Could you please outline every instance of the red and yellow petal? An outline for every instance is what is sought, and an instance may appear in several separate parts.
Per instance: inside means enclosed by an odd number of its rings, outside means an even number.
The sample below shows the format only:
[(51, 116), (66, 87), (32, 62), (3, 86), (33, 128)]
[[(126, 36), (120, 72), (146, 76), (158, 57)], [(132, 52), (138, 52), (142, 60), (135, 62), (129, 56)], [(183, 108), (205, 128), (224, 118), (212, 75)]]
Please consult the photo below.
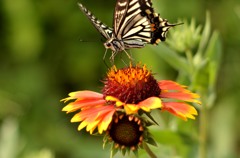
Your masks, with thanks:
[(116, 98), (111, 96), (107, 96), (106, 99), (108, 101), (115, 102), (116, 107), (118, 107), (123, 106), (126, 113), (127, 115), (132, 114), (137, 113), (139, 109), (141, 109), (147, 112), (150, 112), (151, 109), (155, 109), (160, 108), (162, 107), (162, 103), (160, 98), (156, 97), (152, 97), (148, 98), (143, 101), (138, 103), (139, 104), (130, 104), (121, 102), (120, 100)]
[(163, 98), (175, 99), (189, 102), (193, 102), (199, 104), (201, 104), (201, 102), (195, 98), (199, 98), (199, 95), (195, 94), (196, 93), (186, 92), (163, 92), (165, 91), (161, 92), (160, 97)]
[(115, 112), (115, 110), (112, 110), (110, 111), (103, 116), (101, 121), (98, 126), (98, 130), (100, 134), (104, 131), (106, 131), (108, 127), (112, 120), (112, 118)]
[(79, 131), (86, 127), (88, 124), (88, 122), (86, 121), (82, 121), (78, 127), (78, 129)]
[(116, 107), (119, 107), (125, 105), (125, 103), (121, 102), (119, 99), (112, 96), (106, 96), (105, 100), (109, 102), (115, 102)]
[(186, 89), (185, 90), (186, 86), (181, 85), (175, 82), (167, 80), (163, 80), (158, 82), (159, 88), (161, 89), (160, 98), (166, 98), (179, 100), (183, 101), (192, 102), (199, 104), (201, 104), (201, 102), (196, 99), (200, 96), (195, 93), (192, 93), (192, 92)]
[(99, 105), (105, 104), (106, 101), (103, 99), (99, 99), (91, 100), (93, 99), (89, 99), (87, 100), (77, 100), (73, 102), (70, 103), (63, 108), (62, 111), (66, 111), (68, 113), (75, 112), (73, 111), (79, 110), (83, 108), (90, 108), (94, 106)]
[(197, 110), (192, 106), (186, 103), (182, 102), (164, 102), (163, 105), (162, 110), (165, 110), (181, 118), (186, 121), (188, 118), (193, 119), (195, 119), (195, 116), (193, 115), (198, 115)]
[(124, 107), (124, 109), (127, 115), (133, 114), (137, 113), (140, 108), (137, 104), (125, 104)]
[(72, 119), (71, 118), (71, 122), (81, 122), (78, 127), (78, 130), (81, 130), (86, 127), (86, 131), (90, 132), (91, 135), (98, 126), (98, 131), (100, 134), (107, 129), (109, 125), (112, 120), (112, 117), (116, 110), (115, 106), (111, 104), (107, 103), (108, 102), (104, 99), (102, 94), (91, 91), (79, 91), (77, 92), (73, 92), (69, 94), (69, 97), (61, 100), (62, 101), (66, 102), (70, 100), (75, 100), (64, 107), (62, 110), (67, 112), (68, 113), (73, 112), (78, 110), (81, 111), (74, 115)]
[(95, 130), (98, 125), (100, 121), (101, 120), (96, 120), (94, 121), (93, 121), (87, 124), (89, 125), (86, 126), (86, 130), (88, 133), (89, 131), (91, 135), (92, 134), (94, 130)]
[(180, 91), (185, 90), (186, 86), (182, 85), (179, 84), (173, 81), (169, 80), (162, 80), (158, 82), (159, 86), (163, 89), (175, 89)]
[(71, 118), (71, 122), (79, 122), (84, 120), (88, 118), (90, 118), (95, 119), (98, 115), (100, 111), (101, 109), (102, 111), (102, 107), (108, 107), (106, 106), (102, 106), (104, 105), (100, 106), (100, 108), (97, 106), (96, 106), (92, 108), (85, 109), (74, 115), (72, 119)]
[(66, 111), (68, 113), (85, 108), (89, 108), (94, 106), (104, 104), (106, 102), (103, 98), (103, 96), (102, 94), (91, 91), (79, 91), (75, 92), (69, 93), (69, 97), (66, 98), (61, 100), (62, 101), (67, 102), (67, 101), (75, 99), (76, 100), (72, 102), (65, 106), (62, 110), (62, 111)]
[(60, 101), (66, 102), (73, 99), (82, 100), (92, 100), (104, 98), (102, 97), (104, 96), (100, 93), (95, 92), (86, 90), (85, 91), (81, 91), (73, 92), (69, 93), (69, 97), (63, 99)]
[(156, 97), (152, 97), (145, 99), (145, 100), (137, 104), (141, 109), (147, 112), (150, 112), (151, 109), (155, 109), (163, 107), (162, 106), (162, 102), (160, 98)]
[(98, 133), (102, 134), (102, 132), (106, 130), (112, 119), (112, 117), (116, 110), (114, 106), (112, 105), (108, 105), (106, 106), (100, 106), (88, 109), (83, 110), (75, 115), (71, 120), (71, 122), (81, 122), (78, 128), (79, 131), (85, 127), (86, 127), (86, 130), (92, 134), (94, 130), (98, 127)]
[(122, 102), (118, 99), (114, 97), (110, 96), (106, 96), (106, 101), (114, 102), (116, 107), (122, 107), (122, 105), (124, 109), (126, 113), (126, 114), (130, 114), (137, 113), (139, 109), (139, 108), (140, 107), (135, 104), (127, 104)]

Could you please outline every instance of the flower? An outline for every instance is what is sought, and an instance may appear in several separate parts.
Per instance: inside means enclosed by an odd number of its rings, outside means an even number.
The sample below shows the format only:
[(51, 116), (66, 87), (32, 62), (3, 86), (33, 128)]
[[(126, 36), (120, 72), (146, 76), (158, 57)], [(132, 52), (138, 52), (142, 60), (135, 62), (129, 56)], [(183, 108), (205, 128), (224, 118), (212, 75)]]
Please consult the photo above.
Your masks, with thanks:
[(185, 120), (188, 118), (195, 119), (194, 115), (198, 115), (196, 109), (188, 103), (194, 103), (201, 104), (198, 100), (199, 96), (186, 89), (186, 86), (183, 86), (175, 82), (167, 80), (159, 81), (159, 82), (155, 80), (151, 72), (147, 69), (145, 65), (141, 66), (140, 64), (133, 66), (130, 64), (128, 68), (117, 69), (114, 65), (109, 71), (106, 78), (103, 80), (104, 86), (102, 90), (102, 94), (91, 91), (79, 91), (70, 93), (68, 98), (60, 100), (66, 102), (70, 100), (75, 100), (64, 107), (63, 110), (69, 113), (79, 111), (71, 120), (71, 122), (81, 122), (78, 128), (80, 130), (86, 127), (86, 130), (92, 134), (97, 127), (100, 134), (107, 130), (112, 121), (114, 115), (118, 112), (123, 112), (127, 115), (139, 114), (139, 111), (148, 112), (154, 109), (162, 109), (163, 111), (167, 111)]
[(109, 126), (106, 132), (106, 134), (104, 138), (104, 145), (105, 147), (106, 143), (111, 143), (112, 145), (112, 149), (113, 153), (115, 153), (120, 150), (125, 156), (126, 151), (132, 151), (136, 154), (139, 148), (143, 148), (144, 144), (148, 143), (149, 144), (156, 145), (156, 143), (152, 137), (148, 130), (148, 126), (152, 125), (152, 123), (150, 122), (145, 118), (141, 116), (137, 115), (126, 115), (125, 113), (119, 112), (121, 113), (115, 113), (114, 117), (113, 115), (113, 120)]
[(125, 68), (119, 70), (114, 66), (110, 69), (104, 82), (104, 87), (102, 92), (106, 100), (110, 102), (115, 102), (116, 107), (124, 107), (127, 114), (137, 113), (140, 109), (144, 111), (148, 112), (152, 109), (162, 108), (162, 101), (158, 97), (160, 93), (160, 89), (157, 82), (151, 74), (151, 72), (147, 70), (146, 66), (140, 67), (140, 65), (134, 66), (130, 65), (129, 67)]
[(104, 82), (103, 94), (106, 100), (110, 102), (115, 102), (116, 107), (124, 107), (126, 114), (132, 114), (136, 113), (141, 110), (148, 112), (153, 109), (162, 109), (163, 111), (167, 111), (185, 120), (188, 118), (195, 119), (194, 115), (198, 115), (196, 109), (188, 103), (194, 103), (201, 104), (201, 102), (196, 99), (200, 96), (186, 89), (187, 87), (179, 84), (175, 82), (168, 80), (156, 81), (153, 76), (151, 72), (147, 69), (145, 65), (142, 66), (139, 64), (135, 66), (130, 65), (128, 68), (119, 69), (119, 71), (115, 66), (111, 68)]

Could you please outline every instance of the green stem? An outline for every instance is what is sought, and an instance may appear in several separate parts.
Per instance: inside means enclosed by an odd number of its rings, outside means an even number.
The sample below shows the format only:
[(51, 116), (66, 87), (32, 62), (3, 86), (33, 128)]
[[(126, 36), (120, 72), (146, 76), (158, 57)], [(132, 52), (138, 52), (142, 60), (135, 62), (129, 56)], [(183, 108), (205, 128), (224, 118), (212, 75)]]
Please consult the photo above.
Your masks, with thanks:
[(192, 52), (190, 50), (186, 50), (186, 55), (188, 62), (190, 66), (189, 65), (190, 69), (190, 74), (193, 74), (194, 70), (194, 66)]
[(143, 141), (143, 147), (148, 154), (151, 158), (157, 158), (157, 157), (152, 151), (147, 144), (148, 143), (144, 143)]
[[(200, 133), (199, 136), (200, 145), (199, 148), (199, 158), (206, 158), (206, 149), (207, 133), (207, 110), (205, 102), (202, 102), (202, 106), (200, 115), (200, 119), (199, 132)], [(204, 97), (203, 93), (201, 96)]]
[(110, 158), (113, 158), (113, 150), (111, 150), (110, 154)]
[[(202, 99), (202, 105), (200, 113), (200, 117), (199, 132), (199, 158), (206, 158), (207, 152), (206, 153), (207, 130), (207, 119), (208, 121), (206, 102), (206, 98), (207, 98), (204, 92), (199, 92), (200, 95)], [(195, 71), (195, 67), (191, 50), (186, 50), (186, 55), (189, 65), (190, 69), (189, 78), (192, 83), (194, 83), (194, 77), (196, 72)]]

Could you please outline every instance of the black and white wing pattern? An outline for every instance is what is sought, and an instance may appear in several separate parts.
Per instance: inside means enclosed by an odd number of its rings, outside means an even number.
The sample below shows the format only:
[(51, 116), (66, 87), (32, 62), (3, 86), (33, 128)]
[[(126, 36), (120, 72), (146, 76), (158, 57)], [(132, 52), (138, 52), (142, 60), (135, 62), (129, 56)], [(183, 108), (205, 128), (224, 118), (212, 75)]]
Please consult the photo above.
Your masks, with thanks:
[(132, 40), (141, 41), (144, 43), (156, 44), (161, 41), (164, 41), (166, 37), (166, 34), (169, 28), (176, 25), (169, 24), (167, 20), (165, 19), (160, 18), (160, 15), (154, 12), (154, 9), (152, 8), (152, 4), (151, 0), (117, 0), (116, 7), (115, 5), (114, 22), (114, 33), (118, 39), (122, 39), (124, 41)]
[(99, 20), (84, 6), (80, 3), (78, 3), (79, 7), (84, 14), (85, 12), (85, 14), (87, 17), (91, 22), (96, 29), (101, 33), (104, 38), (108, 39), (112, 37), (113, 29), (109, 27), (105, 24), (103, 23)]
[(114, 13), (113, 24), (113, 28), (111, 28), (106, 25), (99, 20), (88, 10), (80, 3), (79, 4), (80, 9), (82, 10), (94, 26), (107, 40), (104, 44), (105, 48), (110, 49), (114, 52), (113, 55), (120, 51), (133, 48), (139, 48), (143, 47), (147, 44), (157, 44), (161, 41), (164, 41), (169, 28), (174, 26), (178, 24), (169, 24), (167, 20), (161, 18), (159, 14), (154, 12), (151, 0), (116, 0), (116, 3)]
[[(136, 45), (134, 45), (138, 43), (141, 48), (142, 45), (143, 47), (145, 43), (150, 43), (152, 34), (152, 29), (151, 22), (146, 15), (146, 14), (144, 9), (148, 9), (152, 10), (151, 6), (151, 2), (147, 4), (145, 0), (118, 0), (115, 7), (114, 18), (114, 33), (116, 36), (116, 38), (123, 40), (125, 44), (126, 44), (130, 44), (129, 47), (139, 47)], [(132, 46), (131, 46), (131, 42), (133, 44)], [(128, 42), (128, 41), (132, 41), (129, 43)]]

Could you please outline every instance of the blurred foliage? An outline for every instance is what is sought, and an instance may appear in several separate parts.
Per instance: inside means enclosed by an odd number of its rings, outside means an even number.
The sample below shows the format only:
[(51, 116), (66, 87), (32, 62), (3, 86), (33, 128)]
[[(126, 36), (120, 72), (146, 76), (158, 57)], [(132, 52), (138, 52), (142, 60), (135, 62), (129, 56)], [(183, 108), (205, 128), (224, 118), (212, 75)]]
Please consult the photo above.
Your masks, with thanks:
[[(100, 92), (102, 85), (101, 81), (107, 69), (102, 60), (103, 55), (105, 51), (100, 34), (92, 27), (90, 23), (78, 8), (77, 1), (43, 1), (24, 0), (17, 1), (1, 0), (0, 5), (0, 114), (0, 158), (28, 158), (32, 157), (43, 158), (78, 158), (109, 157), (108, 149), (102, 150), (102, 137), (90, 137), (87, 133), (77, 131), (77, 124), (69, 124), (70, 116), (60, 111), (64, 105), (58, 101), (65, 97), (69, 92), (86, 89)], [(208, 43), (210, 50), (214, 44), (214, 38), (219, 37), (222, 42), (223, 54), (218, 76), (212, 76), (210, 81), (218, 81), (214, 83), (216, 91), (216, 100), (208, 112), (207, 153), (209, 157), (224, 158), (236, 158), (240, 156), (240, 126), (239, 122), (240, 102), (240, 75), (239, 71), (240, 61), (240, 33), (239, 29), (240, 19), (240, 2), (236, 0), (222, 1), (211, 0), (207, 1), (176, 0), (172, 1), (162, 0), (153, 2), (156, 11), (173, 23), (185, 18), (188, 24), (194, 17), (196, 26), (201, 25), (203, 30), (206, 19), (206, 10), (210, 13), (212, 30), (218, 30), (218, 34), (213, 33)], [(160, 126), (153, 134), (159, 143), (158, 148), (153, 147), (160, 158), (164, 158), (164, 156), (190, 158), (197, 157), (198, 144), (196, 144), (198, 123), (193, 121), (184, 122), (163, 114), (165, 122), (159, 122)], [(136, 60), (147, 64), (156, 73), (156, 77), (160, 79), (176, 79), (177, 73), (174, 67), (152, 50), (156, 48), (159, 53), (166, 53), (171, 47), (162, 43), (158, 46), (148, 46), (142, 49), (130, 50)], [(100, 0), (80, 1), (104, 22), (111, 26), (115, 1), (105, 0), (103, 4)], [(168, 60), (173, 62), (174, 57), (169, 55)], [(215, 70), (214, 62), (209, 70)], [(171, 30), (167, 36), (171, 37)], [(180, 29), (185, 26), (176, 26)], [(84, 40), (89, 42), (79, 42)], [(119, 61), (118, 65), (123, 64)]]

